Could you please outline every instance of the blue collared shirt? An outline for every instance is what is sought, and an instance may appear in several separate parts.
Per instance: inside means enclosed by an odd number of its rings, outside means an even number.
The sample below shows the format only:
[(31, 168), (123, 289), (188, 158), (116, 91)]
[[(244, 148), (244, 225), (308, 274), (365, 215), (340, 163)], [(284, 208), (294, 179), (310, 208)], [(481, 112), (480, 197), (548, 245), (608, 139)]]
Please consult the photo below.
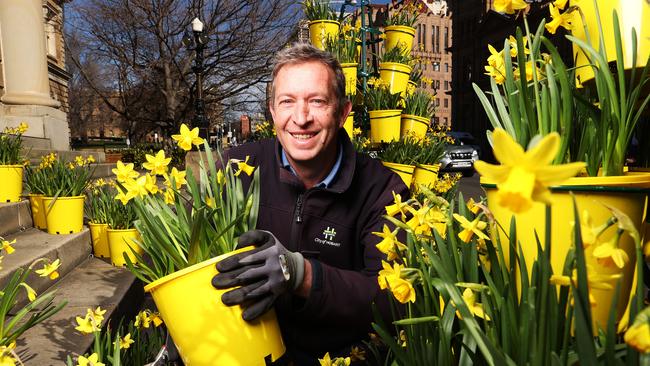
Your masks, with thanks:
[[(339, 144), (338, 154), (337, 159), (334, 165), (328, 175), (319, 183), (314, 187), (319, 188), (329, 188), (336, 175), (340, 169), (341, 164), (343, 155), (343, 147)], [(282, 164), (284, 168), (290, 170), (295, 176), (296, 174), (293, 168), (290, 164), (286, 155), (285, 151), (281, 147), (281, 154)]]

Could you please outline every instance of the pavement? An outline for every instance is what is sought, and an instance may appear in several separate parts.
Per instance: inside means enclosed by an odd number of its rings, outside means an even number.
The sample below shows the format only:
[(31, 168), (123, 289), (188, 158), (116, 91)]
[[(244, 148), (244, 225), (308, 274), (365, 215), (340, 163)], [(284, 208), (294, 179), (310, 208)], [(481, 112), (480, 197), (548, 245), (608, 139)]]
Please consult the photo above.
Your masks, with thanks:
[(472, 198), (477, 202), (481, 199), (480, 198), (485, 196), (485, 192), (481, 187), (479, 182), (480, 176), (477, 172), (471, 177), (462, 177), (459, 183), (459, 192), (462, 192), (463, 196), (465, 200)]

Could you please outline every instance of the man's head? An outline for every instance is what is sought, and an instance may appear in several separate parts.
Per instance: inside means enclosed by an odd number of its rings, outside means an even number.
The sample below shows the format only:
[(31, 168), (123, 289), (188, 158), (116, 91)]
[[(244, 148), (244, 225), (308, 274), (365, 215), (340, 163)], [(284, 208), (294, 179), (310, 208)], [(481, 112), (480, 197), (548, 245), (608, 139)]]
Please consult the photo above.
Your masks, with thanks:
[(277, 56), (273, 72), (271, 99), (269, 104), (276, 131), (277, 137), (293, 167), (299, 169), (308, 169), (312, 172), (318, 168), (327, 170), (337, 157), (337, 135), (351, 109), (351, 105), (345, 94), (345, 79), (339, 63), (329, 54), (306, 44), (298, 44), (280, 52)]

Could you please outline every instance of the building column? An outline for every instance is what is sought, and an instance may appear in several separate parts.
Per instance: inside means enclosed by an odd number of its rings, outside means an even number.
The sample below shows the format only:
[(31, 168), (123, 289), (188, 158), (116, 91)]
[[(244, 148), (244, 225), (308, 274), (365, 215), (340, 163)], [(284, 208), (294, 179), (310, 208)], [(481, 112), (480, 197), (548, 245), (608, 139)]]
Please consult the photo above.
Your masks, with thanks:
[(5, 93), (0, 99), (3, 103), (18, 105), (37, 105), (53, 107), (59, 107), (60, 103), (50, 97), (50, 92), (46, 51), (42, 0), (0, 0), (0, 32), (3, 58)]

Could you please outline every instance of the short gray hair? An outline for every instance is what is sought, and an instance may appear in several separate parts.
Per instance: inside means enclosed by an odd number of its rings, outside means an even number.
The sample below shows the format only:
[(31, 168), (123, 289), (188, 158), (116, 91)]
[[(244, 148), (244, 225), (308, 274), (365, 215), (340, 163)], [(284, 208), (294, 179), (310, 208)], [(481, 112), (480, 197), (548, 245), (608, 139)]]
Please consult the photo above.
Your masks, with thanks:
[(336, 108), (336, 112), (339, 116), (348, 100), (345, 93), (346, 85), (345, 77), (339, 62), (331, 53), (321, 50), (307, 43), (296, 43), (278, 52), (274, 59), (272, 74), (270, 100), (273, 104), (275, 96), (275, 79), (280, 70), (285, 66), (298, 64), (315, 61), (321, 63), (330, 69), (333, 73), (334, 77), (330, 84), (330, 88), (334, 91), (334, 94), (337, 100)]

